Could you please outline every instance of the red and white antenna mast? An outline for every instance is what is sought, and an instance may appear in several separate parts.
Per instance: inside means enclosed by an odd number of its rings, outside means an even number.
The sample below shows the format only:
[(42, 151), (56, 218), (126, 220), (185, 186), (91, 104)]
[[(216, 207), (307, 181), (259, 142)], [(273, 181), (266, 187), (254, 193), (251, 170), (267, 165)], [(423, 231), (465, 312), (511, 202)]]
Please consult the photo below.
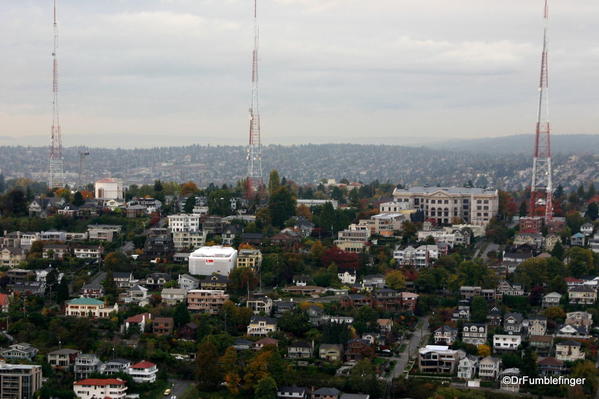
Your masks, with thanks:
[(249, 111), (250, 115), (249, 142), (247, 149), (247, 168), (248, 190), (250, 193), (257, 190), (258, 187), (263, 184), (262, 165), (262, 151), (261, 144), (260, 121), (258, 80), (258, 60), (259, 38), (259, 29), (257, 15), (257, 0), (254, 0), (253, 14), (254, 22), (254, 46), (252, 58), (252, 72), (251, 79), (252, 83), (251, 96), (251, 105)]
[(49, 176), (48, 183), (49, 189), (60, 188), (64, 186), (64, 161), (62, 155), (62, 142), (58, 100), (58, 61), (57, 57), (58, 41), (58, 34), (57, 13), (56, 0), (54, 0), (53, 16), (54, 41), (52, 54), (53, 60), (53, 100), (52, 104), (53, 112), (53, 118), (51, 130), (51, 139), (49, 159)]
[(551, 131), (549, 113), (548, 36), (549, 14), (548, 4), (548, 0), (545, 0), (544, 15), (544, 25), (543, 48), (541, 60), (541, 69), (539, 85), (539, 98), (533, 161), (531, 190), (529, 214), (533, 217), (539, 215), (541, 209), (544, 208), (544, 213), (545, 221), (549, 222), (553, 216), (552, 191), (551, 136)]

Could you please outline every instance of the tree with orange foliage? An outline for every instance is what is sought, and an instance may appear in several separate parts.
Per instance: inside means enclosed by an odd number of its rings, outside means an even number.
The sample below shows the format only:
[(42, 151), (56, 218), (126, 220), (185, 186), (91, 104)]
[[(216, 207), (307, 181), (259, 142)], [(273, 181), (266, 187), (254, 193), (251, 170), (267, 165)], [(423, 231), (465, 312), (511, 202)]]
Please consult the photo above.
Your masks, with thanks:
[(184, 183), (180, 186), (181, 194), (182, 195), (186, 196), (187, 195), (194, 194), (198, 194), (200, 191), (196, 184), (194, 182), (190, 181), (185, 183)]

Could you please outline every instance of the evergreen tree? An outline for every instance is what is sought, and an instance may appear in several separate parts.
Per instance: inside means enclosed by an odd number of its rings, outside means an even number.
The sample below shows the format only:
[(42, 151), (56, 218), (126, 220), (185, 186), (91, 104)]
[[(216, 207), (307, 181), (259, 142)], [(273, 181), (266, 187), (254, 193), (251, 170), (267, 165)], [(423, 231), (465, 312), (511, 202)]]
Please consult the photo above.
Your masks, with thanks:
[(82, 193), (78, 191), (74, 194), (73, 201), (73, 205), (78, 206), (79, 206), (83, 205), (85, 201), (84, 200)]
[(588, 205), (585, 215), (585, 216), (593, 221), (595, 221), (599, 216), (599, 207), (597, 203), (593, 202)]
[(269, 178), (268, 189), (271, 196), (278, 190), (281, 185), (279, 174), (277, 170), (272, 170), (270, 173)]
[(176, 327), (180, 327), (190, 322), (191, 318), (186, 304), (184, 302), (180, 302), (175, 308), (173, 316), (174, 323)]
[(270, 197), (268, 206), (271, 222), (273, 226), (281, 228), (283, 227), (286, 220), (295, 215), (296, 207), (296, 201), (292, 194), (287, 187), (279, 187)]
[(525, 217), (527, 214), (527, 206), (526, 201), (522, 201), (519, 208), (519, 216), (521, 217)]
[(558, 240), (554, 246), (551, 252), (551, 255), (556, 258), (560, 260), (564, 260), (565, 250), (562, 244), (561, 240)]
[(190, 196), (186, 201), (184, 205), (184, 209), (183, 209), (185, 213), (192, 213), (194, 208), (196, 204), (196, 197), (194, 196)]

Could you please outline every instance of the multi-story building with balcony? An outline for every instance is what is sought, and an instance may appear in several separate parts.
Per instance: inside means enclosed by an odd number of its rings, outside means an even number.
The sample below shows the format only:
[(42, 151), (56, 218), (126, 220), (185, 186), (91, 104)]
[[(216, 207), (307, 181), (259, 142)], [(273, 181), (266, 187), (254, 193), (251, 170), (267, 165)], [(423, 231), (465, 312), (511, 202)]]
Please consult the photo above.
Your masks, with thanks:
[(189, 311), (199, 311), (214, 314), (218, 313), (224, 304), (229, 299), (229, 295), (222, 290), (203, 290), (190, 290), (187, 294), (187, 303)]
[(0, 363), (0, 398), (5, 399), (33, 399), (35, 394), (42, 386), (42, 367), (39, 365), (14, 364)]
[(479, 225), (486, 225), (497, 214), (499, 202), (498, 191), (490, 189), (457, 187), (424, 187), (420, 186), (406, 189), (395, 189), (393, 193), (394, 201), (406, 203), (409, 208), (416, 208), (423, 211), (427, 219), (433, 220), (439, 224), (450, 224), (454, 218), (459, 218), (468, 223)]

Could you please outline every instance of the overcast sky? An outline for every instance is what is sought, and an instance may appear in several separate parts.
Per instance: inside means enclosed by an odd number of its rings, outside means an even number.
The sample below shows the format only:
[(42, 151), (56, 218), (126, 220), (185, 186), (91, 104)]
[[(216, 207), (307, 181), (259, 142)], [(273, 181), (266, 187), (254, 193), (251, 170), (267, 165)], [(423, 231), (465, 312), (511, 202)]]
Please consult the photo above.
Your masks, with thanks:
[[(259, 0), (262, 137), (265, 144), (341, 142), (411, 143), (419, 140), (485, 137), (529, 133), (534, 128), (543, 21), (541, 0)], [(247, 142), (252, 37), (251, 0), (59, 0), (61, 117), (65, 144), (93, 143), (129, 146), (194, 143), (243, 144)], [(36, 141), (46, 146), (51, 120), (51, 0), (0, 0), (0, 128), (1, 144)], [(553, 0), (551, 5), (550, 56), (552, 120), (555, 133), (599, 133), (599, 2), (595, 0)]]

